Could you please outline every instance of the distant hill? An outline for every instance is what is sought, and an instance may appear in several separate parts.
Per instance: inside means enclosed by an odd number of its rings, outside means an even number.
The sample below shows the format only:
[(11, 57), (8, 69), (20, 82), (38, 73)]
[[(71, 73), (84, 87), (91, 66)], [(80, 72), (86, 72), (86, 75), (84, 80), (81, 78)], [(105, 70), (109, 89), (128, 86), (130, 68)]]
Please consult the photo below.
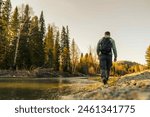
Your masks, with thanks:
[(123, 61), (118, 61), (115, 63), (120, 64), (125, 65), (125, 64), (131, 67), (132, 66), (138, 65), (145, 66), (141, 64), (138, 64), (140, 63), (130, 61), (122, 60)]
[(127, 74), (135, 73), (136, 72), (140, 72), (147, 69), (148, 68), (144, 65), (140, 64), (136, 62), (126, 61), (120, 61), (113, 63), (113, 64), (111, 72), (111, 75), (116, 76), (121, 76)]

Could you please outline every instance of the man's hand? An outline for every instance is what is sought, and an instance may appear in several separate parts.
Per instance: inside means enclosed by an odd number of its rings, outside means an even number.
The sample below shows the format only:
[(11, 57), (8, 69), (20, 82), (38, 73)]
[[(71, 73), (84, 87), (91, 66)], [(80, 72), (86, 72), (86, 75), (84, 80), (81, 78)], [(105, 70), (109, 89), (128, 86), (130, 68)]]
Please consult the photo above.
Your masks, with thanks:
[(114, 58), (114, 62), (118, 61), (117, 60), (117, 58)]

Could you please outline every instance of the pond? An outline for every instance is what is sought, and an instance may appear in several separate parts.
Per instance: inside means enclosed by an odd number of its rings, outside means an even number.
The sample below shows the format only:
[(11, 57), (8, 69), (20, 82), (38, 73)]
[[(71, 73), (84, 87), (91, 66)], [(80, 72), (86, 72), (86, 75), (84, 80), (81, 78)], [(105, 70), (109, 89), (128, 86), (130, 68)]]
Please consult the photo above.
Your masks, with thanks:
[(0, 99), (3, 100), (44, 100), (56, 100), (61, 99), (61, 96), (73, 94), (74, 93), (82, 90), (86, 88), (89, 90), (89, 86), (91, 89), (94, 85), (95, 88), (95, 84), (99, 82), (99, 79), (97, 78), (0, 78)]

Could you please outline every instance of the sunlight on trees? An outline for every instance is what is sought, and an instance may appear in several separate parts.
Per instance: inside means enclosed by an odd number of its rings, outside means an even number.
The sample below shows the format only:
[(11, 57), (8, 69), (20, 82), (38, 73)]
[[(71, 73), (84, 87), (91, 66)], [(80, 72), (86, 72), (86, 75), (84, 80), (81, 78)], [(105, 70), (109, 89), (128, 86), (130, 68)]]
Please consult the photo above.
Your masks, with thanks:
[[(32, 7), (28, 5), (23, 4), (22, 6), (16, 7), (12, 12), (11, 2), (10, 0), (6, 0), (5, 4), (0, 6), (0, 69), (13, 69), (15, 64), (15, 69), (23, 69), (30, 70), (38, 68), (48, 68), (54, 71), (63, 72), (67, 72), (72, 74), (76, 74), (80, 73), (81, 74), (92, 75), (99, 74), (100, 70), (98, 57), (96, 51), (96, 47), (92, 48), (90, 45), (89, 52), (84, 54), (80, 52), (79, 47), (74, 39), (71, 40), (69, 32), (69, 26), (64, 26), (60, 29), (52, 23), (48, 25), (47, 30), (45, 23), (44, 13), (42, 10), (39, 17), (34, 15)], [(123, 62), (119, 62), (113, 63), (111, 70), (111, 75), (115, 76), (124, 75), (130, 73), (144, 71), (142, 70), (148, 69), (144, 66), (134, 62), (129, 62), (125, 61)], [(150, 45), (146, 52), (146, 56), (147, 66), (150, 67)]]
[(150, 68), (150, 45), (147, 49), (146, 54), (145, 56), (148, 68)]

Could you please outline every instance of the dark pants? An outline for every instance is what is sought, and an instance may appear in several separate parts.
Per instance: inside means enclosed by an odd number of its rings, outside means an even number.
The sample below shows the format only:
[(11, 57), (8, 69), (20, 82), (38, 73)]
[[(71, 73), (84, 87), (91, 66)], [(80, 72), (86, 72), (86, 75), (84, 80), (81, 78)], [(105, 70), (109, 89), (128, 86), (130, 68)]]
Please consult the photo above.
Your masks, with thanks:
[(107, 79), (108, 80), (109, 79), (110, 71), (112, 64), (112, 55), (101, 55), (100, 58), (100, 62), (101, 76), (102, 79)]

